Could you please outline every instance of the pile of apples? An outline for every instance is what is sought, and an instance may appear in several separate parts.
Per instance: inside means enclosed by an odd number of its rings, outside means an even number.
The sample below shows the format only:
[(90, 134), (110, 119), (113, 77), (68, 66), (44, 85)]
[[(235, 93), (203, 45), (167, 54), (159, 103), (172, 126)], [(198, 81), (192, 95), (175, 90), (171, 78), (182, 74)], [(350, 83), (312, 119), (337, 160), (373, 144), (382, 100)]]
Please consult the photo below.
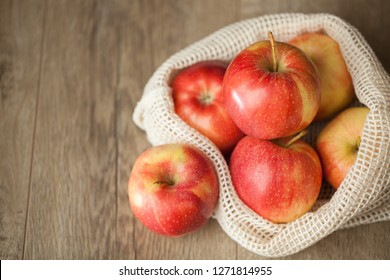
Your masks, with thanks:
[[(239, 52), (228, 65), (219, 61), (203, 61), (183, 69), (174, 77), (171, 85), (176, 114), (186, 123), (211, 140), (226, 158), (235, 190), (239, 198), (258, 215), (274, 223), (288, 223), (298, 218), (310, 210), (318, 198), (322, 184), (323, 178), (334, 188), (338, 188), (356, 159), (364, 123), (369, 110), (363, 107), (348, 108), (355, 95), (351, 77), (337, 42), (323, 32), (315, 32), (302, 34), (287, 42), (277, 42), (269, 31), (269, 40), (258, 41)], [(131, 208), (136, 217), (148, 228), (157, 233), (170, 236), (179, 236), (201, 228), (211, 216), (217, 204), (219, 193), (218, 177), (211, 161), (202, 151), (188, 144), (177, 143), (151, 147), (138, 157), (131, 172), (128, 189)], [(300, 139), (310, 129), (308, 125), (321, 121), (327, 122), (317, 138), (315, 148)]]

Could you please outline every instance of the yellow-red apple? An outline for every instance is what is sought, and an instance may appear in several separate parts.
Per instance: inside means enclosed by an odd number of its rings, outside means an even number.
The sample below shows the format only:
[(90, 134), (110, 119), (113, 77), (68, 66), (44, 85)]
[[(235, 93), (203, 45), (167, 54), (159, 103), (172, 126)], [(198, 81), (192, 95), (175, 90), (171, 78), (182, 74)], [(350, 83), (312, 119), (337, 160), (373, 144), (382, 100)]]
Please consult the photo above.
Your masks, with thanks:
[(234, 187), (238, 195), (244, 203), (256, 213), (269, 221), (276, 223), (285, 223), (290, 222), (298, 218), (311, 209), (318, 197), (322, 182), (322, 173), (320, 160), (314, 149), (302, 140), (287, 138), (270, 141), (258, 139), (250, 136), (247, 136), (240, 140), (232, 153), (230, 161), (230, 170)]
[(221, 151), (225, 155), (230, 154), (235, 145), (244, 135), (231, 119), (227, 111), (223, 102), (222, 85), (223, 79), (226, 69), (226, 64), (216, 61), (203, 61), (195, 64), (181, 70), (174, 78), (172, 82), (172, 94), (176, 113), (189, 125), (211, 140)]
[(206, 155), (198, 149), (187, 144), (165, 144), (147, 149), (135, 161), (129, 180), (128, 191), (131, 208), (134, 214), (147, 228), (161, 235), (178, 236), (197, 230), (205, 224), (211, 216), (218, 201), (219, 189), (218, 177), (212, 163)]
[(345, 178), (348, 172), (356, 160), (361, 138), (363, 128), (369, 109), (365, 107), (353, 107), (345, 110), (340, 113), (326, 125), (317, 138), (316, 143), (316, 149), (321, 160), (324, 178), (333, 188), (337, 189)]
[(242, 50), (230, 63), (224, 77), (223, 88), (224, 99), (228, 111), (233, 120), (245, 134), (264, 140), (286, 137), (294, 134), (306, 128), (313, 120), (318, 110), (320, 102), (320, 79), (316, 68), (312, 61), (300, 49), (287, 43), (275, 42), (270, 33), (270, 41), (259, 41)]
[(303, 50), (309, 58), (311, 58), (319, 71), (321, 79), (321, 103), (317, 114), (314, 120), (317, 121), (328, 119), (347, 107), (352, 101), (355, 95), (351, 76), (349, 72), (345, 61), (338, 44), (333, 38), (325, 34), (317, 32), (309, 32), (298, 36), (287, 42)]

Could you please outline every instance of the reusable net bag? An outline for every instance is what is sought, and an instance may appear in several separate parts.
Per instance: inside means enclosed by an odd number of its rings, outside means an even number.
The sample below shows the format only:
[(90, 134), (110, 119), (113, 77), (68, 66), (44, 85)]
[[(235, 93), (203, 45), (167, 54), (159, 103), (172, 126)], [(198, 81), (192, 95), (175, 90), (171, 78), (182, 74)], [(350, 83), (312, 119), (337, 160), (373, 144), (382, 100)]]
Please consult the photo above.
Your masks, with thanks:
[[(154, 145), (183, 142), (191, 144), (202, 150), (213, 162), (219, 177), (220, 189), (219, 203), (213, 216), (228, 235), (242, 246), (259, 255), (270, 257), (279, 257), (293, 254), (313, 244), (338, 229), (381, 221), (390, 220), (390, 186), (389, 182), (390, 148), (390, 79), (372, 50), (357, 29), (339, 18), (328, 14), (274, 14), (241, 21), (227, 26), (178, 52), (165, 61), (152, 76), (145, 87), (144, 92), (133, 113), (133, 120), (141, 129), (145, 130), (149, 142)], [(357, 159), (337, 191), (334, 191), (324, 182), (319, 198), (311, 211), (294, 221), (286, 224), (274, 224), (256, 214), (241, 201), (234, 190), (227, 163), (221, 153), (211, 141), (189, 126), (176, 115), (169, 85), (172, 78), (180, 69), (204, 60), (218, 60), (229, 62), (243, 49), (254, 42), (267, 39), (267, 32), (272, 31), (277, 41), (287, 41), (297, 35), (306, 32), (323, 31), (338, 42), (352, 77), (357, 99), (354, 105), (366, 105), (370, 110), (365, 122)], [(305, 140), (312, 144), (324, 124), (311, 125)]]

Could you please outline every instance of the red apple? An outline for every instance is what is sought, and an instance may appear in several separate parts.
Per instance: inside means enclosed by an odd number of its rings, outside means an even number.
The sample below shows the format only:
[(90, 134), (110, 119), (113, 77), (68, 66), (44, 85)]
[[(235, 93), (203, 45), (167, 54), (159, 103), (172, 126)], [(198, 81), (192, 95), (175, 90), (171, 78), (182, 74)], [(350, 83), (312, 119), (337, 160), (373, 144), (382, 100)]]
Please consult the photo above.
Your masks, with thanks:
[(271, 40), (257, 42), (243, 50), (231, 61), (225, 74), (223, 85), (223, 90), (226, 107), (233, 120), (245, 134), (265, 140), (279, 138), (292, 135), (306, 128), (313, 120), (318, 110), (320, 102), (320, 79), (316, 68), (312, 61), (298, 48), (289, 44), (274, 41), (271, 35)]
[(272, 141), (263, 140), (253, 137), (247, 136), (240, 140), (232, 153), (230, 161), (230, 170), (234, 187), (238, 195), (244, 203), (256, 213), (269, 221), (276, 223), (285, 223), (290, 222), (298, 218), (311, 209), (318, 197), (322, 182), (322, 173), (320, 161), (314, 149), (302, 140), (291, 139), (291, 137)]
[(189, 233), (198, 229), (204, 225), (212, 215), (218, 201), (219, 189), (218, 177), (212, 163), (207, 156), (195, 147), (185, 144), (166, 144), (147, 149), (136, 159), (129, 179), (128, 190), (131, 208), (135, 216), (149, 229), (159, 234), (170, 236), (178, 236)]
[(237, 143), (244, 135), (235, 124), (230, 117), (226, 109), (223, 101), (222, 86), (223, 79), (226, 69), (226, 65), (215, 61), (205, 61), (193, 65), (181, 70), (172, 82), (172, 92), (175, 108), (175, 112), (188, 124), (210, 139), (221, 151), (225, 155), (229, 154)]
[(352, 101), (355, 95), (351, 76), (349, 72), (345, 61), (338, 44), (335, 40), (325, 34), (316, 32), (311, 32), (303, 34), (292, 39), (289, 43), (302, 49), (309, 58), (311, 58), (319, 71), (321, 79), (321, 100), (318, 112), (314, 120), (317, 121), (328, 119), (347, 107)]
[(346, 109), (339, 114), (326, 125), (317, 138), (316, 144), (316, 148), (321, 160), (325, 180), (334, 188), (337, 189), (345, 178), (348, 172), (356, 160), (363, 128), (369, 109), (364, 107), (356, 107)]

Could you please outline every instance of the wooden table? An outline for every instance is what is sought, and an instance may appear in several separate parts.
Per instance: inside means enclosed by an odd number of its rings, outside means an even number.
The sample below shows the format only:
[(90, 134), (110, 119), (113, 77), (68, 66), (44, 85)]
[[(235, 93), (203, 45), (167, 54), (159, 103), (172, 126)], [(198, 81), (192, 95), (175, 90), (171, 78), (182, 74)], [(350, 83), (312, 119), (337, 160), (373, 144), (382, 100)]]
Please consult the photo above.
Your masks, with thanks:
[[(323, 0), (319, 1), (253, 0), (151, 1), (147, 0), (117, 1), (54, 1), (36, 0), (24, 1), (0, 0), (0, 259), (252, 259), (263, 258), (249, 252), (232, 241), (222, 230), (214, 219), (199, 231), (181, 238), (165, 238), (152, 233), (137, 221), (130, 210), (127, 195), (127, 182), (134, 161), (141, 152), (150, 146), (143, 131), (132, 122), (132, 112), (142, 93), (145, 83), (160, 64), (175, 52), (226, 25), (240, 20), (271, 13), (288, 12), (328, 12), (343, 18), (358, 28), (365, 37), (386, 69), (390, 71), (389, 0)], [(390, 259), (390, 221), (337, 231), (305, 250), (287, 258), (296, 259)]]

